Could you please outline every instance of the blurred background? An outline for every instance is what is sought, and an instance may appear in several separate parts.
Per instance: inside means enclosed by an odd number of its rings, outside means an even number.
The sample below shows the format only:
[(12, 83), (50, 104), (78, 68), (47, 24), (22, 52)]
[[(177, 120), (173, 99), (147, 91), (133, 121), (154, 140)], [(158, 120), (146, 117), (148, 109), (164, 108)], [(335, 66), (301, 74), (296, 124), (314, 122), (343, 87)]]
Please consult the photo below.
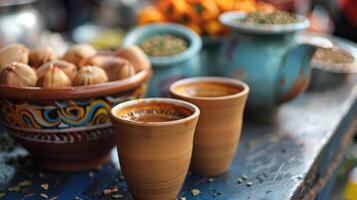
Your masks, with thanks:
[[(53, 0), (49, 1), (43, 0), (0, 0), (0, 23), (1, 27), (0, 34), (0, 46), (11, 43), (15, 41), (20, 41), (30, 46), (35, 46), (40, 44), (41, 40), (50, 40), (53, 42), (61, 42), (60, 39), (70, 42), (89, 42), (100, 48), (112, 48), (117, 47), (126, 31), (135, 25), (137, 20), (137, 13), (142, 9), (156, 2), (153, 0)], [(353, 41), (357, 41), (356, 31), (357, 17), (354, 11), (357, 10), (355, 1), (346, 0), (264, 0), (277, 8), (306, 15), (312, 22), (311, 31), (335, 34)], [(247, 5), (251, 0), (237, 0), (242, 2), (242, 5)], [(59, 33), (62, 35), (54, 34), (49, 33)]]
[[(155, 0), (40, 0), (0, 0), (0, 47), (15, 42), (23, 43), (30, 47), (45, 45), (53, 46), (57, 53), (63, 53), (71, 43), (89, 43), (101, 50), (110, 49), (115, 49), (119, 47), (126, 32), (140, 21), (137, 17), (141, 10), (149, 5), (154, 4)], [(262, 2), (268, 3), (276, 8), (302, 14), (308, 17), (311, 21), (310, 31), (336, 35), (352, 41), (357, 42), (357, 0), (266, 0)], [(339, 174), (339, 178), (334, 190), (333, 196), (330, 198), (335, 200), (344, 198), (350, 190), (353, 178), (356, 182), (357, 170), (352, 174), (352, 169), (357, 166), (357, 147), (356, 136), (345, 156), (345, 161)], [(241, 6), (248, 4), (251, 0), (236, 0), (242, 2)], [(195, 31), (200, 33), (200, 27), (192, 27)], [(355, 187), (353, 192), (357, 192)], [(209, 33), (209, 30), (203, 30)]]

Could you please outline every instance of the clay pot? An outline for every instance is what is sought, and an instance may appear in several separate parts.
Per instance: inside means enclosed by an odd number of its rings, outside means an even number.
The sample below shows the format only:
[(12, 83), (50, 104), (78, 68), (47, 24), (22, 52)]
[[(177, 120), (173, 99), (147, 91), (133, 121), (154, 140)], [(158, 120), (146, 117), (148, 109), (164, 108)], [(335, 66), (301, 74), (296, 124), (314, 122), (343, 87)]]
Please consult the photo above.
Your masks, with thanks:
[(112, 114), (114, 131), (122, 173), (127, 181), (129, 189), (135, 200), (172, 200), (176, 198), (183, 183), (189, 167), (192, 152), (194, 132), (199, 115), (199, 109), (195, 106), (187, 102), (171, 99), (156, 98), (152, 99), (132, 100), (118, 105), (112, 109)]
[(152, 73), (150, 69), (139, 72), (125, 80), (111, 82), (95, 85), (73, 87), (59, 88), (19, 87), (8, 86), (0, 84), (1, 122), (5, 126), (12, 137), (29, 151), (39, 166), (50, 170), (71, 172), (76, 171), (93, 169), (107, 162), (110, 158), (110, 151), (115, 145), (112, 130), (112, 125), (110, 115), (110, 111), (113, 106), (121, 102), (131, 99), (141, 98), (145, 95), (147, 86), (146, 85)]
[(229, 169), (235, 154), (239, 142), (241, 131), (243, 116), (243, 112), (249, 91), (249, 87), (244, 83), (235, 79), (212, 77), (203, 77), (201, 78), (189, 78), (178, 81), (171, 85), (170, 90), (171, 95), (175, 98), (187, 101), (196, 105), (200, 108), (201, 113), (195, 134), (193, 154), (191, 164), (191, 171), (197, 175), (210, 177), (223, 174)]

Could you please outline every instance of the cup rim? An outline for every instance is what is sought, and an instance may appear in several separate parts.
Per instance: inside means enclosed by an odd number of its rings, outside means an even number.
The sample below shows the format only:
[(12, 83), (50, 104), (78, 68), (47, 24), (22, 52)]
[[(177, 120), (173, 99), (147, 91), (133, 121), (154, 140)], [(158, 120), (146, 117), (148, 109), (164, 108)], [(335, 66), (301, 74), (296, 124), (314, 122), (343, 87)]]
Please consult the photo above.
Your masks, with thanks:
[[(211, 101), (224, 100), (228, 100), (248, 95), (250, 89), (248, 85), (242, 81), (232, 78), (222, 77), (206, 76), (204, 77), (197, 77), (187, 78), (174, 82), (170, 87), (170, 93), (182, 98), (197, 100)], [(228, 84), (232, 86), (237, 86), (243, 88), (243, 90), (237, 93), (232, 94), (230, 95), (215, 97), (202, 97), (183, 95), (175, 91), (175, 88), (179, 86), (180, 85), (192, 83), (196, 83), (199, 82), (212, 82)]]
[[(111, 109), (111, 115), (113, 120), (116, 120), (126, 124), (140, 126), (145, 126), (149, 127), (156, 126), (161, 126), (174, 125), (184, 123), (198, 117), (200, 113), (200, 112), (199, 108), (195, 105), (186, 101), (169, 98), (144, 98), (140, 99), (136, 99), (124, 102), (119, 104), (115, 106)], [(121, 118), (114, 114), (118, 111), (124, 108), (138, 104), (143, 103), (143, 102), (147, 103), (154, 102), (158, 102), (169, 103), (177, 106), (181, 106), (191, 110), (193, 112), (190, 116), (180, 119), (172, 121), (162, 122), (143, 122), (127, 120)]]

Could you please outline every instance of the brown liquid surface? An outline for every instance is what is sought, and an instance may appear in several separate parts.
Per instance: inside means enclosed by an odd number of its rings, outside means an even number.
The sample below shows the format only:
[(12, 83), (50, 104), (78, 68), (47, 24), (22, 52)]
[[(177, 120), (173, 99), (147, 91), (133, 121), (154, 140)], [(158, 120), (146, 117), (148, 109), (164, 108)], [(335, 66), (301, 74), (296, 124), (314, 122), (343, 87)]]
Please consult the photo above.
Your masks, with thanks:
[(173, 121), (185, 118), (193, 114), (193, 111), (184, 107), (170, 104), (166, 103), (153, 102), (149, 103), (142, 103), (137, 105), (131, 106), (120, 111), (116, 114), (121, 118), (131, 121), (142, 122), (166, 122)]
[(161, 115), (157, 114), (146, 114), (148, 115), (143, 115), (131, 118), (130, 120), (132, 121), (145, 122), (162, 122), (173, 121), (181, 119), (181, 118), (176, 117), (172, 116)]
[(214, 82), (200, 82), (196, 83), (192, 83), (186, 84), (179, 86), (175, 89), (177, 93), (178, 93), (185, 96), (202, 97), (220, 97), (232, 95), (240, 92), (244, 89), (239, 87), (227, 84)]

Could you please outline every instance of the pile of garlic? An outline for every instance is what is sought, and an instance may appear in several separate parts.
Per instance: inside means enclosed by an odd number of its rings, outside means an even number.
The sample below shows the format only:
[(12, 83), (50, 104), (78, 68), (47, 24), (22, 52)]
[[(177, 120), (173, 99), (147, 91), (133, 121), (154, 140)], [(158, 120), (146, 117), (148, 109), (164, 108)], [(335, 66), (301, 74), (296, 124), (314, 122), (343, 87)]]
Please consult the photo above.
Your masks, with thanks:
[(140, 48), (133, 46), (126, 49), (120, 49), (114, 52), (98, 52), (91, 46), (87, 44), (78, 44), (71, 47), (62, 57), (58, 57), (51, 48), (47, 47), (30, 50), (21, 44), (11, 44), (0, 49), (0, 84), (17, 87), (29, 87), (56, 88), (89, 85), (104, 83), (110, 81), (122, 80), (130, 77), (141, 70), (151, 68), (150, 63), (146, 55)]

